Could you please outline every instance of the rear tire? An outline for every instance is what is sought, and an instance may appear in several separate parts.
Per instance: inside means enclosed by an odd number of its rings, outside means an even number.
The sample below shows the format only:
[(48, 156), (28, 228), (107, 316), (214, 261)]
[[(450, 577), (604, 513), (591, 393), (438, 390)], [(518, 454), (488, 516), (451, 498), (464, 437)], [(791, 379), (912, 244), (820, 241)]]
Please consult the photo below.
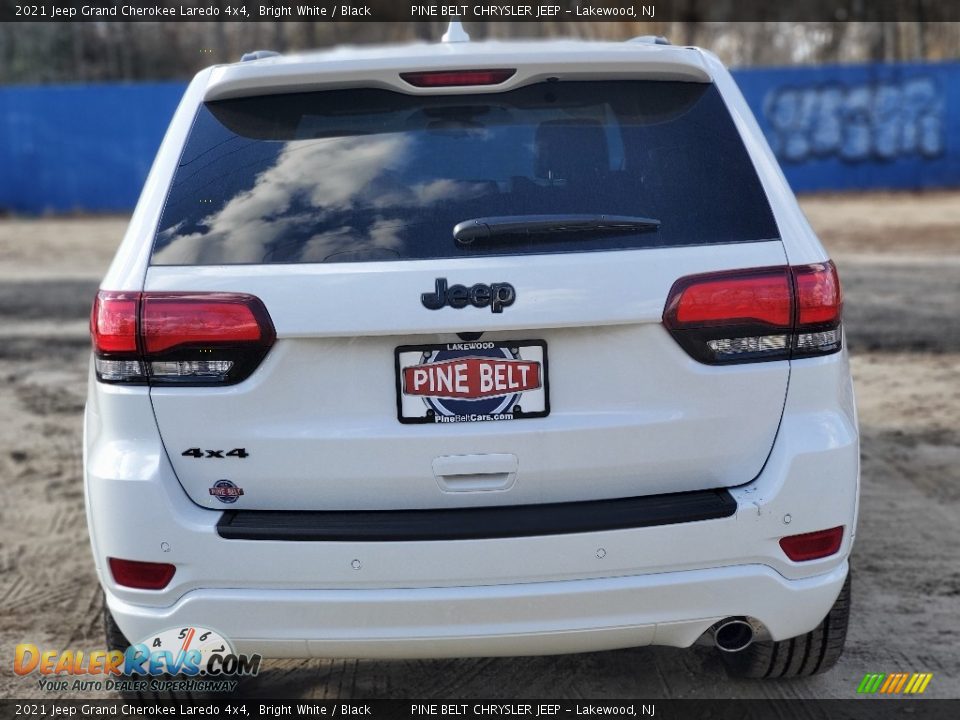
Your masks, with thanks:
[(745, 649), (737, 652), (721, 653), (728, 676), (738, 678), (767, 678), (772, 679), (811, 676), (829, 670), (836, 664), (843, 652), (848, 628), (851, 592), (851, 573), (849, 572), (836, 602), (823, 621), (812, 631), (800, 636), (780, 641), (755, 642)]

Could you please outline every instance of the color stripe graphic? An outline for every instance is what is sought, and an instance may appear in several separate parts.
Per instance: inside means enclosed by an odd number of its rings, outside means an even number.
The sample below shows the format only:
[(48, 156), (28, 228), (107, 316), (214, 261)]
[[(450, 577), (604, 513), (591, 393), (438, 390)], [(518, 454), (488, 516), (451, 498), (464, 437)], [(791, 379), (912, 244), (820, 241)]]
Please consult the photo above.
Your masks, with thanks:
[(923, 694), (932, 679), (932, 673), (867, 673), (863, 678), (857, 688), (857, 694)]

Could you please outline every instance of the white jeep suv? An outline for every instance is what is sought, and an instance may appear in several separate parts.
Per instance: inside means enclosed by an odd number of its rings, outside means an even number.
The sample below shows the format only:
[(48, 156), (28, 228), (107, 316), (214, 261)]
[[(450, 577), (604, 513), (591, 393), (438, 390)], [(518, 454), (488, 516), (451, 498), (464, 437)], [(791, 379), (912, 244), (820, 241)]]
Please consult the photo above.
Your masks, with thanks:
[(414, 657), (532, 655), (711, 641), (721, 648), (731, 675), (761, 677), (807, 675), (832, 667), (842, 651), (849, 608), (849, 565), (858, 505), (858, 433), (836, 270), (802, 213), (739, 90), (715, 55), (640, 38), (630, 42), (469, 42), (349, 49), (290, 57), (266, 57), (205, 69), (191, 82), (164, 139), (121, 247), (101, 286), (92, 313), (93, 358), (85, 420), (85, 488), (91, 543), (106, 600), (108, 636), (116, 646), (181, 626), (213, 627), (242, 652), (272, 657)]

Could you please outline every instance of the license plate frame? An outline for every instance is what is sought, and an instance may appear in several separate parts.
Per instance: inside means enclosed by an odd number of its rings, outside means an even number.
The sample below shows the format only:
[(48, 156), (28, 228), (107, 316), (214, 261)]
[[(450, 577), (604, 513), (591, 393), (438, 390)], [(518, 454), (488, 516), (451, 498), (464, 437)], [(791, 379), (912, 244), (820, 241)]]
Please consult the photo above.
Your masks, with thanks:
[[(542, 340), (481, 341), (404, 345), (395, 348), (395, 384), (397, 419), (401, 424), (452, 424), (522, 420), (547, 417), (550, 412), (547, 343)], [(412, 376), (404, 370), (421, 367), (429, 376), (432, 372), (443, 391), (448, 389), (439, 376), (441, 370), (449, 370), (448, 378), (454, 377), (466, 382), (471, 389), (484, 393), (481, 397), (451, 397), (454, 393), (434, 396), (405, 391), (405, 384)], [(499, 395), (501, 380), (509, 389)], [(451, 389), (465, 387), (455, 382)], [(513, 383), (519, 383), (521, 389), (512, 389)], [(531, 387), (536, 375), (537, 387)], [(503, 368), (504, 372), (497, 374), (497, 368)]]

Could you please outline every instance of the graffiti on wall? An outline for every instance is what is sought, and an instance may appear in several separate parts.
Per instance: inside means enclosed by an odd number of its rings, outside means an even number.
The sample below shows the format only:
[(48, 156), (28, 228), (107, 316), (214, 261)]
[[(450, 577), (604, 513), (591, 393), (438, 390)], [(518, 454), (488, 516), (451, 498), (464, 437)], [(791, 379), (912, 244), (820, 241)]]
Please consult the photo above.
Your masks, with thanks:
[(945, 153), (944, 96), (938, 83), (931, 77), (915, 77), (901, 81), (846, 85), (834, 83), (803, 87), (777, 87), (768, 92), (764, 99), (763, 112), (769, 125), (768, 139), (775, 153), (781, 161), (801, 163), (817, 159), (835, 158), (846, 162), (889, 161), (911, 156), (926, 159), (937, 158)]

